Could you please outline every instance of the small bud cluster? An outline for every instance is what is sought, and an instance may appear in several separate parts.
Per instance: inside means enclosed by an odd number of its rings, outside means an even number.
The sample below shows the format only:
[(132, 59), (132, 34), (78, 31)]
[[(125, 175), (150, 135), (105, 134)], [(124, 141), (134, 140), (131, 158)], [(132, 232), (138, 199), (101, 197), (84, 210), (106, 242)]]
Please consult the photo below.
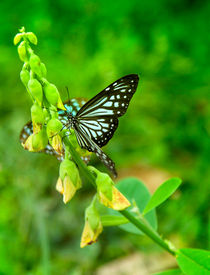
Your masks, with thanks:
[[(41, 62), (39, 57), (35, 55), (29, 43), (37, 45), (37, 37), (31, 32), (26, 32), (23, 27), (15, 37), (14, 42), (15, 45), (19, 43), (18, 50), (19, 57), (24, 63), (20, 74), (20, 78), (31, 98), (33, 102), (31, 109), (31, 115), (33, 127), (33, 134), (27, 138), (23, 145), (25, 149), (34, 152), (38, 152), (44, 150), (49, 143), (57, 153), (61, 155), (65, 154), (65, 159), (60, 163), (59, 177), (56, 186), (57, 191), (63, 195), (63, 201), (65, 204), (71, 200), (77, 191), (82, 185), (78, 169), (74, 162), (70, 159), (70, 155), (68, 145), (63, 148), (62, 136), (66, 134), (63, 129), (63, 125), (59, 119), (57, 108), (65, 110), (59, 93), (55, 85), (49, 82), (46, 78), (47, 71), (44, 63)], [(130, 206), (130, 202), (124, 197), (114, 185), (113, 181), (108, 174), (102, 173), (95, 168), (89, 166), (87, 170), (89, 174), (93, 173), (96, 179), (97, 194), (90, 205), (86, 210), (85, 215), (85, 224), (81, 240), (81, 247), (94, 243), (101, 232), (103, 228), (99, 212), (97, 208), (97, 202), (115, 210), (123, 210)], [(76, 155), (78, 151), (83, 158), (82, 149), (77, 149), (78, 145), (74, 134), (69, 139), (71, 144), (75, 149)]]
[(45, 64), (41, 62), (40, 58), (36, 55), (30, 46), (30, 43), (37, 45), (37, 38), (33, 32), (25, 32), (25, 28), (22, 28), (19, 33), (15, 36), (14, 41), (15, 46), (19, 43), (18, 48), (19, 59), (24, 62), (20, 75), (20, 79), (26, 88), (33, 102), (31, 109), (31, 115), (33, 126), (33, 134), (29, 136), (25, 143), (23, 144), (24, 148), (30, 151), (37, 152), (44, 150), (44, 149), (49, 142), (53, 148), (58, 154), (62, 154), (63, 150), (61, 130), (63, 126), (61, 122), (58, 119), (57, 108), (65, 110), (59, 93), (55, 85), (47, 81), (46, 76), (47, 72)]

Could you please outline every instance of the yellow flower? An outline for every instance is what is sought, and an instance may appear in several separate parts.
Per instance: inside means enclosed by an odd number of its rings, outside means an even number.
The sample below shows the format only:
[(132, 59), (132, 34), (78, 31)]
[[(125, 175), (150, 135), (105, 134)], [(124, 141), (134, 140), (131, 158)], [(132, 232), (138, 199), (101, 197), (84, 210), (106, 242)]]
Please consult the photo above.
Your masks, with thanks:
[(71, 200), (75, 194), (78, 189), (81, 188), (81, 181), (78, 170), (75, 164), (71, 161), (67, 159), (65, 159), (61, 164), (59, 173), (60, 175), (57, 182), (56, 186), (56, 190), (63, 195), (63, 201), (65, 204)]
[(63, 151), (62, 139), (60, 135), (58, 134), (56, 135), (51, 138), (50, 137), (50, 142), (54, 150), (61, 155), (62, 155)]
[(86, 220), (82, 235), (80, 246), (82, 248), (88, 245), (90, 245), (96, 242), (98, 237), (102, 231), (103, 229), (102, 223), (100, 222), (96, 230), (94, 230), (92, 229), (88, 220)]
[(56, 186), (56, 190), (63, 195), (63, 201), (65, 204), (72, 199), (75, 194), (77, 189), (76, 188), (74, 184), (72, 182), (69, 176), (67, 176), (69, 175), (65, 176), (64, 181), (60, 180), (62, 179), (60, 178), (59, 177)]
[(130, 206), (131, 205), (129, 201), (127, 199), (116, 187), (112, 186), (112, 198), (111, 200), (104, 195), (104, 193), (99, 190), (98, 189), (98, 194), (99, 200), (101, 203), (107, 207), (111, 208), (118, 211), (123, 210)]
[(95, 168), (89, 166), (89, 169), (96, 174), (96, 181), (98, 197), (100, 202), (101, 203), (107, 207), (111, 208), (115, 210), (123, 210), (130, 206), (131, 205), (130, 203), (122, 193), (115, 187), (113, 182), (109, 175), (105, 173), (102, 173)]
[(63, 127), (62, 123), (57, 119), (56, 118), (52, 118), (49, 122), (48, 120), (47, 129), (47, 133), (50, 143), (55, 151), (59, 153), (60, 154), (62, 154), (63, 149), (62, 140), (61, 135), (60, 137), (61, 131)]
[(102, 222), (101, 224), (100, 216), (95, 205), (96, 199), (96, 197), (95, 197), (92, 202), (90, 206), (86, 209), (85, 214), (85, 224), (82, 235), (81, 240), (80, 247), (82, 248), (88, 245), (92, 244), (96, 242), (98, 237), (102, 231), (103, 229)]

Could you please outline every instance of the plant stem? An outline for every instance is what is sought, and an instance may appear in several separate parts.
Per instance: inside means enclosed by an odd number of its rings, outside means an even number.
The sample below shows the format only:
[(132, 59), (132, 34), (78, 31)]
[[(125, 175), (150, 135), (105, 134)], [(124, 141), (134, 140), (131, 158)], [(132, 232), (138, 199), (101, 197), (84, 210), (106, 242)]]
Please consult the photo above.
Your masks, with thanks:
[[(145, 223), (144, 218), (136, 219), (129, 211), (125, 210), (121, 210), (123, 211), (119, 211), (123, 216), (127, 218), (130, 222), (143, 232), (143, 233), (149, 237), (156, 243), (171, 254), (175, 256), (175, 249), (171, 248), (167, 242), (162, 239), (160, 235), (155, 231), (151, 227), (149, 224)], [(65, 137), (64, 140), (65, 146), (67, 146), (72, 157), (80, 169), (80, 170), (89, 182), (96, 188), (95, 180), (95, 176), (89, 171), (87, 167), (81, 159), (77, 152), (75, 150), (71, 143), (67, 137)]]

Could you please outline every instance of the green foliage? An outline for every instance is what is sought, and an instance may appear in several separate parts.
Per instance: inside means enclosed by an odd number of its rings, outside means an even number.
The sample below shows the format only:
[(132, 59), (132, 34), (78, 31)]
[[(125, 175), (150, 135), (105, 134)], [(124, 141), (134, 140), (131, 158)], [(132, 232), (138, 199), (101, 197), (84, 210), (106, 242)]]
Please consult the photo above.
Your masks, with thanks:
[[(58, 163), (53, 157), (36, 154), (32, 155), (22, 149), (18, 142), (20, 129), (30, 116), (29, 100), (18, 77), (22, 65), (17, 60), (17, 54), (12, 43), (12, 39), (18, 27), (24, 25), (39, 36), (39, 54), (48, 66), (48, 77), (62, 93), (63, 98), (67, 98), (64, 86), (69, 86), (70, 97), (81, 96), (90, 98), (117, 78), (131, 72), (140, 74), (140, 86), (131, 103), (125, 117), (121, 118), (117, 132), (109, 143), (106, 150), (115, 161), (120, 173), (131, 174), (136, 173), (139, 178), (143, 178), (142, 166), (149, 172), (146, 176), (154, 178), (153, 167), (158, 167), (182, 178), (183, 183), (178, 191), (163, 205), (159, 207), (159, 230), (169, 237), (173, 236), (180, 245), (187, 244), (193, 246), (206, 247), (208, 194), (210, 173), (209, 166), (209, 119), (210, 115), (209, 102), (210, 97), (208, 84), (210, 76), (209, 57), (209, 35), (208, 26), (210, 7), (209, 1), (123, 1), (86, 1), (78, 0), (73, 2), (59, 1), (52, 3), (48, 1), (36, 2), (23, 1), (18, 3), (12, 0), (0, 2), (1, 25), (0, 86), (0, 186), (1, 193), (0, 208), (5, 210), (0, 213), (0, 272), (9, 274), (41, 273), (43, 264), (42, 257), (45, 253), (38, 236), (41, 231), (34, 216), (35, 209), (40, 206), (38, 213), (43, 215), (44, 227), (48, 238), (49, 256), (48, 260), (52, 271), (58, 274), (66, 274), (66, 270), (88, 274), (104, 263), (136, 251), (153, 250), (153, 246), (140, 236), (133, 237), (128, 233), (113, 228), (103, 233), (103, 241), (82, 250), (77, 248), (83, 221), (77, 218), (82, 216), (90, 198), (82, 190), (69, 207), (64, 207), (58, 194), (54, 191), (58, 170)], [(86, 190), (91, 193), (90, 187), (86, 186)], [(181, 205), (176, 201), (181, 197)]]
[(180, 271), (182, 270), (176, 269), (172, 269), (174, 270), (170, 270), (161, 272), (159, 272), (152, 275), (182, 275), (184, 274)]
[(183, 272), (186, 274), (192, 275), (199, 274), (206, 275), (210, 274), (210, 252), (208, 251), (203, 250), (199, 249), (183, 248), (184, 249), (180, 249), (176, 252), (177, 256), (177, 260), (178, 264)]
[(172, 178), (166, 181), (161, 185), (158, 188), (152, 196), (146, 206), (143, 212), (143, 214), (144, 214), (148, 213), (151, 209), (155, 208), (162, 203), (169, 197), (174, 193), (181, 183), (181, 179), (177, 178)]

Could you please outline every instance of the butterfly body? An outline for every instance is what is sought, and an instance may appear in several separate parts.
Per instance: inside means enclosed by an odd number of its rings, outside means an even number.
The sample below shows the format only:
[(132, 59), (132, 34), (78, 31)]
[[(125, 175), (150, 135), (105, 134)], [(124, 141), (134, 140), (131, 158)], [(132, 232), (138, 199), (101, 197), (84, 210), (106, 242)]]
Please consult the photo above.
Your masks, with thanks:
[(115, 164), (100, 148), (107, 144), (113, 135), (118, 126), (118, 118), (125, 114), (131, 99), (137, 88), (139, 78), (137, 74), (132, 74), (123, 77), (114, 82), (86, 103), (82, 98), (79, 104), (78, 99), (73, 99), (68, 103), (64, 104), (66, 111), (60, 110), (58, 112), (60, 121), (61, 121), (66, 129), (73, 129), (74, 131), (79, 145), (90, 152), (94, 152), (110, 171), (116, 176)]

